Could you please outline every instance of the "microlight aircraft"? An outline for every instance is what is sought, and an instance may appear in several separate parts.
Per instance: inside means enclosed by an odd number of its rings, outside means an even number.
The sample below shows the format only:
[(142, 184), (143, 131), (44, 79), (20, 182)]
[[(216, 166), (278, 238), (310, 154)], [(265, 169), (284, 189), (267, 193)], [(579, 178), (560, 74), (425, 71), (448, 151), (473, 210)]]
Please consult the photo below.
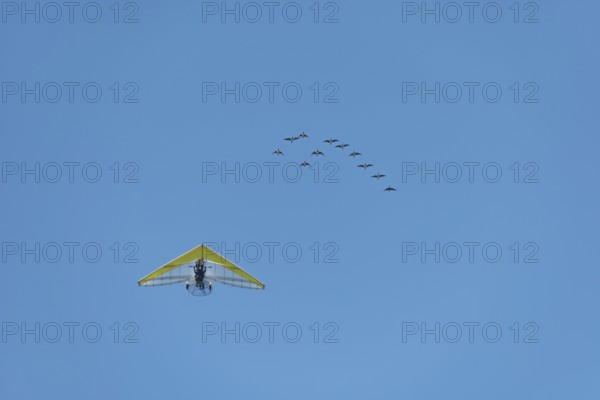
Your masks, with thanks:
[(138, 281), (138, 286), (160, 286), (181, 283), (185, 282), (186, 290), (194, 296), (205, 296), (211, 294), (213, 290), (213, 281), (237, 287), (251, 289), (264, 289), (265, 285), (247, 272), (208, 247), (202, 244), (169, 262)]

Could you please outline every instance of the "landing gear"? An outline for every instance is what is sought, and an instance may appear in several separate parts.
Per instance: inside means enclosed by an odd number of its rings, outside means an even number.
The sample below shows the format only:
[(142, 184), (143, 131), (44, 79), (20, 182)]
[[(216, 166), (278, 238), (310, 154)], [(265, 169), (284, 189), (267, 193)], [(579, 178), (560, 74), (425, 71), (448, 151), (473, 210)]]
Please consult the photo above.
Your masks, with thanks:
[(195, 296), (206, 296), (212, 294), (213, 288), (212, 282), (208, 281), (205, 281), (201, 283), (190, 282), (186, 282), (186, 290), (191, 294)]

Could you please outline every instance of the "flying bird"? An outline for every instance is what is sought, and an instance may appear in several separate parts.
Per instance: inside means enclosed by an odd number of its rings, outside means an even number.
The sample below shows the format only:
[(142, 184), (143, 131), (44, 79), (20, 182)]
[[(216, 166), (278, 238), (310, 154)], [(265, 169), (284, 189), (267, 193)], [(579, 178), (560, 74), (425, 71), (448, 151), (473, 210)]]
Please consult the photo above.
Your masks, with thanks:
[(320, 156), (320, 155), (324, 155), (325, 154), (320, 151), (320, 150), (316, 150), (312, 152), (311, 155)]
[(323, 141), (326, 143), (331, 144), (332, 144), (336, 142), (338, 142), (338, 140), (336, 139), (331, 138)]
[(292, 143), (300, 137), (296, 137), (292, 136), (292, 137), (285, 138), (284, 140), (289, 141), (291, 143)]
[(308, 135), (303, 132), (297, 137), (302, 138), (308, 138)]
[(278, 149), (274, 151), (273, 154), (278, 155), (283, 155), (284, 153), (279, 149)]
[(378, 180), (381, 178), (386, 176), (387, 175), (383, 174), (378, 173), (378, 174), (372, 176), (372, 178), (374, 178)]
[(354, 151), (353, 152), (349, 154), (349, 156), (354, 157), (359, 156), (357, 155), (362, 155), (361, 153)]
[(387, 192), (396, 191), (396, 189), (391, 187), (392, 186), (389, 186), (385, 189), (383, 190)]
[(358, 167), (363, 168), (366, 170), (368, 168), (373, 166), (373, 164), (365, 164), (367, 163), (358, 165)]
[(312, 165), (305, 161), (299, 165), (301, 166), (299, 167), (309, 167)]
[(344, 143), (337, 145), (334, 147), (339, 148), (344, 149), (344, 148), (349, 146), (349, 144), (342, 144)]

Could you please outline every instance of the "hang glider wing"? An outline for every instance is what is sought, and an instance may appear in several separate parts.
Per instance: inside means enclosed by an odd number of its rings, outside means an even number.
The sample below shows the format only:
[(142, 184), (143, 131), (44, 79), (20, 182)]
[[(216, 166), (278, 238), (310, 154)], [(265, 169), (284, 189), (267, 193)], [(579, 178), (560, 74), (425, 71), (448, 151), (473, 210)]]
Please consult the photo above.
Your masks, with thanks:
[(194, 278), (193, 268), (197, 259), (204, 258), (207, 269), (205, 278), (233, 286), (252, 289), (264, 289), (265, 285), (247, 272), (224, 257), (204, 245), (200, 245), (159, 268), (137, 282), (141, 286), (157, 286), (173, 284), (185, 281)]
[(180, 264), (174, 263), (175, 260), (167, 264), (166, 264), (140, 280), (137, 285), (144, 286), (160, 286), (174, 284), (186, 281), (194, 278), (193, 263), (188, 263)]

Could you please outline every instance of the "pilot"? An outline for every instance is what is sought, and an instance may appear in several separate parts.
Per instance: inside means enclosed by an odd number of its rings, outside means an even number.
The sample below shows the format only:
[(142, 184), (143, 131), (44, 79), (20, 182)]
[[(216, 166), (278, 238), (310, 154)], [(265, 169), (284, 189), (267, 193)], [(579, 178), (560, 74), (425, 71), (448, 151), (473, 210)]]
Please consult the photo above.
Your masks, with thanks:
[(203, 259), (198, 259), (194, 267), (195, 278), (196, 282), (196, 286), (201, 289), (204, 289), (204, 276), (206, 271), (206, 267)]

